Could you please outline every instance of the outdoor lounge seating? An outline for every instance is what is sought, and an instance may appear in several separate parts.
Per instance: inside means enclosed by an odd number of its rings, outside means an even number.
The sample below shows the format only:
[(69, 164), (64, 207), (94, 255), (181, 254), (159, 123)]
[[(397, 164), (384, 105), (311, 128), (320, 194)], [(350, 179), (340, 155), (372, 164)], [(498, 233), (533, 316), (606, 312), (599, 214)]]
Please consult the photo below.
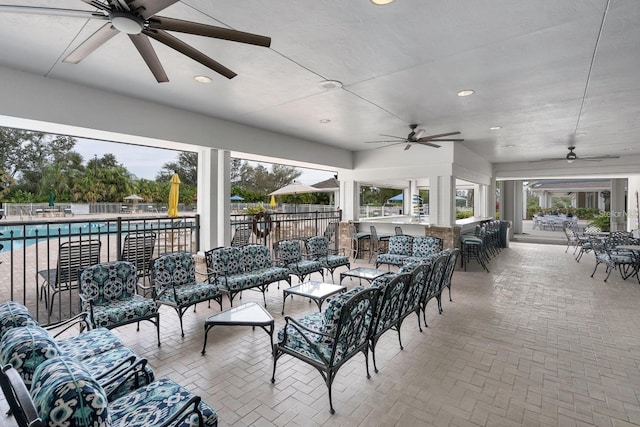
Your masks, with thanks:
[(291, 285), (289, 269), (273, 265), (268, 247), (261, 245), (246, 245), (241, 247), (223, 247), (215, 248), (205, 252), (205, 257), (210, 283), (215, 283), (222, 292), (227, 293), (232, 307), (233, 299), (244, 290), (256, 289), (262, 292), (264, 304), (266, 308), (266, 298), (265, 294), (270, 284), (284, 279)]
[(431, 299), (436, 298), (438, 305), (438, 309), (439, 313), (442, 313), (441, 299), (442, 285), (450, 255), (451, 254), (445, 252), (439, 254), (431, 260), (431, 267), (426, 284), (423, 289), (420, 299), (420, 310), (422, 311), (424, 324), (428, 327), (426, 320), (426, 309), (428, 304)]
[(137, 269), (133, 263), (126, 261), (116, 261), (96, 265), (86, 268), (80, 272), (80, 287), (79, 292), (82, 310), (88, 313), (88, 320), (92, 328), (103, 327), (110, 329), (131, 323), (137, 322), (139, 331), (139, 321), (148, 320), (156, 326), (158, 341), (160, 347), (160, 327), (158, 307), (154, 300), (136, 294), (137, 277)]
[(345, 255), (340, 255), (336, 252), (329, 249), (329, 240), (325, 237), (313, 236), (306, 241), (308, 253), (312, 260), (320, 261), (323, 267), (328, 270), (333, 279), (334, 272), (338, 267), (345, 266), (350, 270), (350, 264), (349, 257)]
[[(78, 287), (78, 272), (83, 268), (99, 263), (101, 245), (101, 241), (96, 239), (89, 240), (67, 241), (59, 244), (58, 257), (56, 268), (38, 271), (38, 275), (43, 279), (40, 289), (41, 298), (44, 298), (50, 315), (53, 309), (53, 305), (56, 294), (66, 291), (70, 292)], [(69, 294), (67, 299), (71, 304), (75, 303), (76, 299)]]
[[(34, 374), (39, 365), (49, 359), (59, 356), (66, 356), (78, 361), (88, 368), (114, 399), (154, 380), (154, 374), (150, 367), (145, 364), (137, 364), (141, 359), (134, 351), (124, 346), (122, 342), (108, 330), (100, 328), (59, 340), (47, 330), (38, 325), (33, 318), (29, 325), (13, 327), (5, 331), (0, 342), (0, 364), (12, 364), (27, 385), (31, 385)], [(124, 382), (116, 384), (112, 381), (123, 369), (134, 369), (138, 375)], [(54, 326), (61, 333), (73, 325), (84, 321), (84, 315)], [(19, 314), (14, 311), (21, 319), (31, 316), (26, 311)], [(0, 306), (0, 311), (6, 311), (6, 303)]]
[(300, 282), (303, 282), (305, 277), (315, 272), (317, 272), (321, 274), (324, 281), (324, 269), (322, 262), (316, 260), (304, 258), (302, 252), (301, 241), (297, 240), (282, 240), (277, 242), (278, 264), (282, 267), (287, 268), (291, 274), (297, 276)]
[(272, 382), (274, 382), (277, 363), (281, 356), (287, 354), (312, 366), (320, 372), (328, 388), (330, 412), (335, 413), (332, 402), (332, 384), (339, 369), (349, 360), (361, 351), (364, 355), (367, 378), (370, 378), (368, 362), (369, 336), (379, 290), (374, 288), (365, 289), (357, 287), (347, 292), (337, 295), (330, 300), (324, 312), (309, 314), (297, 320), (287, 316), (285, 318), (286, 324), (278, 333), (278, 342), (274, 345)]
[(222, 295), (219, 291), (217, 285), (209, 282), (200, 282), (196, 281), (195, 261), (191, 253), (181, 252), (175, 252), (158, 257), (153, 261), (152, 268), (155, 291), (154, 299), (160, 304), (164, 304), (174, 308), (179, 316), (182, 336), (184, 337), (183, 316), (189, 307), (194, 306), (194, 311), (197, 303), (207, 301), (210, 308), (210, 301), (215, 300), (222, 307)]
[(407, 235), (395, 235), (390, 237), (389, 242), (388, 252), (377, 256), (375, 264), (376, 268), (383, 264), (391, 266), (401, 266), (407, 263), (421, 262), (433, 255), (439, 253), (442, 249), (442, 239), (430, 236), (419, 237), (415, 237)]
[[(48, 360), (40, 365), (36, 371), (30, 393), (25, 393), (26, 387), (10, 366), (4, 366), (0, 375), (0, 383), (8, 399), (13, 414), (20, 426), (59, 425), (70, 427), (100, 426), (107, 425), (116, 427), (193, 426), (217, 426), (217, 412), (197, 396), (178, 384), (165, 378), (153, 382), (116, 399), (109, 399), (108, 393), (96, 379), (92, 372), (76, 361), (67, 357), (57, 357)], [(126, 381), (126, 376), (122, 375), (119, 381)], [(25, 420), (32, 421), (28, 425)]]

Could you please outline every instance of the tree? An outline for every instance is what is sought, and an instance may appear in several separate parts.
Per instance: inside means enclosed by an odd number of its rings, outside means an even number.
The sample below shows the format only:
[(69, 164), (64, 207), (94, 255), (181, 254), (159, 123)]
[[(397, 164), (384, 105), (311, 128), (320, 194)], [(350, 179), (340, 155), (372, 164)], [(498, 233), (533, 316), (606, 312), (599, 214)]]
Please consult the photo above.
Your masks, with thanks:
[(162, 169), (156, 176), (156, 180), (169, 182), (170, 178), (174, 173), (178, 173), (181, 181), (181, 185), (186, 185), (195, 187), (197, 184), (197, 175), (198, 153), (192, 152), (180, 152), (176, 162), (169, 162), (164, 164)]

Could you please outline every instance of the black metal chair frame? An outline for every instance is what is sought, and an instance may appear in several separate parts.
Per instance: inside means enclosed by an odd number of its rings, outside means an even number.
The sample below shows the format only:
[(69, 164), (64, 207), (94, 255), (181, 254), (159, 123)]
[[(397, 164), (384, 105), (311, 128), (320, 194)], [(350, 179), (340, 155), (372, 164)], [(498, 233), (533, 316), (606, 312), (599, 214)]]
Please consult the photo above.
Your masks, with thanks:
[(99, 263), (101, 246), (101, 241), (97, 239), (88, 239), (86, 240), (68, 241), (64, 242), (59, 245), (57, 265), (55, 269), (44, 270), (38, 271), (37, 276), (41, 277), (43, 281), (40, 287), (40, 298), (45, 298), (45, 304), (48, 309), (48, 315), (52, 314), (54, 298), (56, 294), (78, 288), (79, 271), (84, 268)]
[[(449, 295), (449, 300), (452, 301), (451, 294), (451, 287), (452, 277), (455, 270), (457, 264), (457, 260), (459, 257), (461, 252), (459, 248), (454, 248), (450, 250), (449, 257), (446, 268), (442, 287), (444, 291), (445, 285), (448, 289)], [(442, 312), (442, 307), (440, 307), (440, 308)]]
[[(138, 279), (142, 279), (144, 286), (147, 276), (151, 282), (151, 268), (156, 240), (156, 233), (152, 231), (135, 231), (125, 235), (120, 259), (124, 261), (128, 261), (132, 263), (136, 266), (137, 275)], [(150, 288), (143, 286), (141, 288), (145, 291)]]
[(426, 309), (429, 301), (435, 297), (438, 302), (438, 311), (441, 315), (441, 301), (442, 284), (446, 270), (447, 265), (449, 258), (449, 254), (441, 254), (436, 257), (432, 264), (430, 273), (429, 273), (426, 285), (424, 286), (422, 294), (420, 298), (420, 309), (423, 315), (423, 319), (425, 327), (429, 327), (426, 320)]
[(17, 370), (9, 364), (2, 367), (0, 374), (0, 386), (8, 404), (10, 412), (6, 415), (12, 415), (19, 427), (44, 427), (45, 423), (40, 417), (28, 390)]
[(239, 247), (244, 246), (249, 244), (250, 240), (253, 230), (247, 226), (237, 227), (232, 238), (230, 245), (233, 247)]
[[(369, 288), (357, 293), (346, 302), (341, 310), (339, 322), (333, 337), (323, 334), (306, 327), (289, 316), (285, 317), (284, 341), (286, 342), (287, 332), (287, 326), (291, 326), (296, 329), (322, 362), (305, 356), (276, 343), (273, 350), (273, 372), (271, 382), (275, 384), (275, 375), (277, 362), (282, 355), (288, 354), (314, 367), (323, 378), (328, 389), (330, 412), (335, 413), (332, 402), (332, 384), (339, 369), (354, 356), (359, 353), (363, 353), (365, 357), (366, 377), (370, 378), (368, 363), (369, 337), (372, 322), (366, 325), (367, 316), (371, 317), (375, 311), (379, 290), (374, 288)], [(350, 349), (349, 353), (344, 355), (340, 362), (335, 362), (337, 346), (334, 345), (329, 358), (325, 358), (317, 345), (308, 338), (305, 333), (320, 335), (338, 342), (342, 336), (345, 341), (344, 348)], [(368, 309), (355, 319), (350, 319), (352, 307), (360, 304), (369, 304)], [(349, 329), (344, 327), (347, 320), (353, 320), (353, 327)], [(357, 342), (357, 337), (362, 335), (366, 337), (361, 342)], [(365, 327), (369, 328), (364, 335), (362, 333)]]

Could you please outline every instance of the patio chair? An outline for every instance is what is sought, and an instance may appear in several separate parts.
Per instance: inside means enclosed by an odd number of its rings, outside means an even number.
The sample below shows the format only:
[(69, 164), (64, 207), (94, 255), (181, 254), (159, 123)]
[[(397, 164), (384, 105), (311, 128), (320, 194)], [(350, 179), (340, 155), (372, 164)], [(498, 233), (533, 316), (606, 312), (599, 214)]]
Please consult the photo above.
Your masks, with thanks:
[(349, 223), (349, 231), (351, 244), (350, 246), (351, 250), (351, 254), (354, 259), (357, 259), (360, 254), (369, 250), (363, 247), (364, 240), (368, 240), (371, 234), (363, 232), (358, 232), (355, 223)]
[(309, 314), (297, 320), (286, 315), (285, 320), (286, 324), (278, 333), (278, 341), (274, 346), (272, 383), (274, 383), (277, 363), (282, 355), (287, 354), (308, 364), (318, 370), (327, 385), (329, 397), (330, 413), (335, 413), (332, 402), (332, 384), (338, 371), (346, 362), (359, 353), (364, 353), (367, 378), (370, 378), (368, 363), (369, 338), (377, 300), (379, 293), (378, 289), (357, 287), (347, 292), (333, 297), (329, 302), (324, 312)]
[(576, 261), (579, 262), (584, 254), (592, 250), (591, 244), (591, 237), (603, 231), (600, 227), (593, 225), (588, 225), (585, 229), (582, 235), (578, 235), (580, 250), (576, 257)]
[(37, 275), (43, 279), (40, 289), (40, 297), (45, 299), (45, 304), (48, 309), (49, 316), (52, 312), (54, 299), (56, 294), (67, 291), (69, 292), (69, 299), (70, 303), (76, 302), (71, 297), (71, 290), (78, 288), (78, 271), (84, 268), (99, 263), (101, 246), (101, 241), (96, 239), (89, 240), (67, 241), (60, 244), (58, 251), (58, 257), (56, 268), (38, 271)]
[(613, 270), (618, 269), (623, 279), (624, 280), (637, 274), (638, 268), (638, 262), (634, 253), (631, 251), (618, 250), (616, 246), (623, 243), (618, 243), (615, 238), (600, 238), (593, 236), (590, 239), (590, 244), (595, 256), (596, 264), (591, 275), (592, 278), (600, 264), (605, 264), (606, 268), (605, 272), (606, 274), (604, 281), (605, 283)]
[(438, 302), (438, 311), (441, 315), (441, 303), (440, 303), (442, 288), (442, 284), (446, 271), (449, 255), (448, 253), (444, 253), (437, 256), (432, 262), (431, 268), (426, 285), (423, 290), (420, 300), (420, 310), (422, 311), (424, 324), (428, 327), (426, 320), (426, 309), (429, 301), (435, 297)]
[(240, 227), (236, 229), (232, 238), (231, 243), (231, 247), (239, 247), (244, 246), (249, 244), (250, 238), (252, 233), (252, 229), (248, 227)]
[(574, 246), (574, 255), (579, 245), (580, 241), (579, 240), (578, 235), (574, 229), (570, 226), (571, 222), (568, 222), (563, 225), (563, 230), (567, 239), (567, 246), (565, 250), (566, 254), (570, 246)]
[[(56, 425), (70, 427), (93, 426), (118, 426), (137, 427), (160, 426), (217, 426), (217, 412), (197, 396), (173, 381), (166, 378), (160, 379), (111, 401), (108, 393), (87, 368), (70, 357), (56, 357), (46, 361), (39, 366), (34, 378), (34, 386), (29, 393), (25, 393), (26, 387), (10, 365), (4, 366), (0, 375), (0, 383), (7, 397), (11, 412), (20, 427), (30, 427)], [(128, 371), (119, 380), (125, 381)]]
[(449, 257), (446, 267), (443, 279), (442, 290), (446, 287), (448, 288), (449, 296), (450, 301), (452, 301), (451, 294), (451, 287), (452, 277), (456, 267), (458, 258), (461, 252), (459, 248), (455, 248), (451, 249), (448, 249)]
[(196, 281), (195, 261), (192, 255), (186, 252), (174, 252), (156, 258), (152, 264), (152, 276), (155, 289), (155, 299), (157, 303), (167, 305), (174, 308), (179, 317), (182, 336), (184, 338), (183, 315), (189, 307), (194, 306), (195, 313), (197, 303), (207, 301), (210, 308), (210, 300), (215, 300), (222, 307), (222, 295), (219, 291), (218, 286), (212, 283)]
[(160, 346), (160, 328), (158, 307), (154, 300), (136, 294), (137, 276), (136, 267), (133, 263), (126, 261), (116, 261), (96, 265), (83, 269), (80, 274), (79, 294), (83, 311), (89, 313), (88, 320), (93, 328), (104, 327), (110, 329), (132, 323), (138, 323), (137, 331), (141, 320), (148, 320), (156, 326), (158, 346)]
[(389, 235), (378, 235), (377, 231), (375, 226), (371, 225), (369, 238), (370, 242), (369, 253), (369, 262), (370, 264), (375, 253), (376, 258), (380, 254), (386, 252), (388, 249), (389, 240), (391, 236)]
[(311, 259), (306, 259), (303, 257), (301, 245), (302, 241), (296, 240), (282, 240), (277, 242), (278, 262), (280, 266), (288, 269), (290, 273), (298, 277), (300, 282), (304, 282), (305, 277), (315, 272), (320, 272), (324, 281), (324, 268), (322, 262)]
[(128, 261), (134, 264), (136, 268), (137, 279), (142, 279), (144, 285), (146, 277), (150, 278), (151, 274), (151, 264), (155, 247), (156, 239), (156, 233), (151, 231), (136, 231), (125, 235), (120, 259), (124, 261)]
[(329, 249), (329, 240), (325, 237), (315, 236), (310, 238), (306, 241), (308, 253), (312, 260), (320, 261), (324, 267), (330, 272), (332, 279), (333, 279), (334, 272), (338, 267), (345, 266), (350, 270), (350, 262), (348, 256), (344, 255), (344, 250), (341, 256), (338, 251)]

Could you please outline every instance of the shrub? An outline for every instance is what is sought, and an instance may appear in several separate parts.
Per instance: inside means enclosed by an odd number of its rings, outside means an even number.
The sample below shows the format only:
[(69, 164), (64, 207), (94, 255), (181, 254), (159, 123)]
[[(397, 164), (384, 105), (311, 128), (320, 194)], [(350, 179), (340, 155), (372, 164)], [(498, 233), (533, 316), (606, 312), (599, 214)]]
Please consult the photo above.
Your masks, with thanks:
[(588, 225), (594, 225), (599, 227), (604, 231), (610, 231), (610, 224), (611, 218), (608, 212), (601, 212), (599, 215), (592, 218)]

